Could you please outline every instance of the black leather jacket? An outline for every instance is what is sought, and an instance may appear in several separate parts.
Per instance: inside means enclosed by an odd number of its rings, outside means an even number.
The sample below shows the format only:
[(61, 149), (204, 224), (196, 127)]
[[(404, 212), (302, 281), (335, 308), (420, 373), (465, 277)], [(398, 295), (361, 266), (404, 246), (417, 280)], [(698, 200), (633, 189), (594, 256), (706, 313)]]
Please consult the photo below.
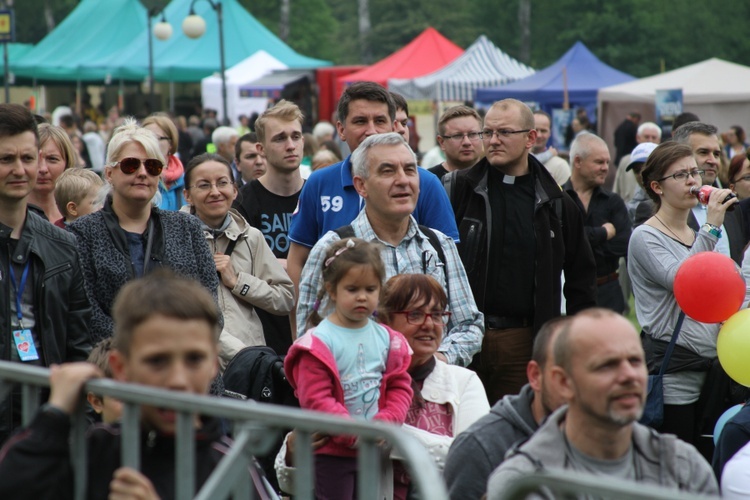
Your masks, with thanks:
[[(21, 236), (11, 256), (10, 236), (12, 228), (0, 224), (0, 270), (2, 278), (0, 282), (0, 320), (3, 334), (0, 338), (0, 359), (8, 361), (15, 346), (11, 336), (11, 285), (8, 276), (9, 258), (22, 265), (31, 260), (30, 281), (26, 284), (33, 287), (35, 325), (34, 332), (40, 339), (41, 349), (40, 357), (42, 366), (74, 361), (85, 361), (91, 348), (88, 332), (88, 325), (91, 315), (91, 307), (85, 291), (83, 278), (76, 249), (76, 241), (74, 236), (46, 221), (28, 209), (27, 216)], [(10, 398), (0, 402), (0, 441), (4, 441), (12, 429), (20, 425), (20, 410), (17, 398)]]
[[(567, 311), (569, 315), (595, 305), (596, 268), (591, 248), (585, 236), (581, 213), (571, 198), (561, 190), (544, 166), (529, 154), (529, 168), (535, 179), (535, 198), (534, 221), (536, 248), (535, 275), (527, 278), (534, 281), (534, 332), (538, 331), (544, 322), (560, 315), (561, 295), (560, 275), (565, 272), (565, 292)], [(489, 255), (490, 232), (492, 225), (492, 218), (487, 191), (487, 182), (489, 163), (485, 158), (469, 169), (458, 171), (453, 181), (455, 185), (449, 188), (461, 242), (458, 246), (478, 308), (484, 313), (488, 259), (494, 257)]]

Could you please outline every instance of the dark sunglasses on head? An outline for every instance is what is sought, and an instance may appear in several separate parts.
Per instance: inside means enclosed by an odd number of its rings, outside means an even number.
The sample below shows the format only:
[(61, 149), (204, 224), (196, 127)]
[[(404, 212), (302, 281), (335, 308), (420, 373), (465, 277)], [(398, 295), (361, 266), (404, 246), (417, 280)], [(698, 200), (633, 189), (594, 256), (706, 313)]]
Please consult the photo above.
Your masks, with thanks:
[(158, 176), (161, 174), (163, 167), (163, 163), (158, 159), (149, 158), (141, 161), (139, 158), (129, 157), (111, 164), (113, 166), (118, 166), (123, 173), (129, 175), (134, 174), (140, 167), (141, 163), (143, 163), (147, 173), (152, 176)]

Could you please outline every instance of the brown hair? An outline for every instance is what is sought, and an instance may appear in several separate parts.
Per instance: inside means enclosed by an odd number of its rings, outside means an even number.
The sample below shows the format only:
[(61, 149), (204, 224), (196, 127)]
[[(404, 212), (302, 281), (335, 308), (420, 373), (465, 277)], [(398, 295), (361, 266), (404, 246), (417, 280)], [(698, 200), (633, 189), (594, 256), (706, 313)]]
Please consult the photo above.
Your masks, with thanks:
[(173, 156), (176, 152), (178, 147), (179, 135), (176, 126), (170, 117), (163, 113), (155, 113), (143, 120), (142, 125), (144, 128), (148, 125), (152, 124), (156, 125), (163, 130), (170, 142), (169, 154)]
[(266, 140), (265, 133), (265, 128), (269, 119), (273, 118), (285, 121), (297, 121), (302, 125), (304, 120), (304, 116), (299, 107), (295, 104), (289, 101), (282, 99), (277, 104), (263, 112), (260, 117), (256, 120), (254, 128), (257, 136), (258, 142), (265, 145)]
[(219, 321), (220, 315), (216, 302), (209, 292), (195, 280), (179, 276), (170, 270), (163, 268), (150, 273), (143, 277), (129, 282), (121, 288), (115, 299), (112, 311), (114, 326), (114, 347), (125, 356), (129, 356), (133, 338), (133, 333), (136, 328), (154, 316), (160, 315), (181, 320), (201, 320), (206, 322), (213, 331), (213, 341), (218, 342), (220, 327)]
[(109, 362), (109, 354), (113, 347), (113, 338), (111, 337), (102, 340), (95, 345), (91, 351), (87, 359), (87, 362), (95, 365), (103, 372), (106, 378), (113, 378), (113, 374)]
[(326, 252), (323, 262), (322, 270), (323, 286), (319, 292), (311, 314), (307, 319), (307, 327), (310, 328), (319, 324), (322, 320), (318, 310), (321, 301), (327, 292), (327, 287), (335, 289), (338, 284), (353, 267), (360, 265), (369, 265), (375, 273), (381, 284), (385, 277), (385, 268), (380, 253), (380, 245), (357, 238), (345, 238), (331, 244)]
[(742, 166), (747, 158), (746, 153), (741, 153), (743, 154), (738, 154), (733, 157), (730, 162), (728, 172), (728, 179), (730, 184), (736, 183), (735, 177), (738, 175), (742, 168)]
[(367, 81), (355, 83), (345, 89), (339, 101), (337, 108), (337, 119), (344, 125), (349, 112), (349, 104), (356, 100), (365, 100), (371, 102), (380, 102), (386, 104), (391, 122), (395, 120), (396, 107), (391, 94), (382, 86), (376, 83)]
[(651, 182), (663, 178), (670, 167), (676, 162), (686, 157), (692, 157), (693, 153), (691, 147), (686, 144), (671, 141), (663, 143), (656, 147), (648, 157), (641, 174), (643, 182), (643, 186), (647, 194), (655, 204), (657, 211), (661, 204), (661, 197), (652, 190)]
[(476, 119), (481, 130), (482, 124), (482, 120), (477, 111), (473, 108), (463, 105), (449, 107), (440, 117), (438, 123), (438, 134), (442, 136), (445, 134), (445, 127), (447, 122), (454, 119), (466, 116), (472, 117)]
[(38, 126), (39, 147), (41, 148), (48, 140), (52, 140), (57, 146), (60, 151), (65, 162), (65, 170), (76, 167), (77, 155), (70, 138), (65, 130), (61, 127), (52, 125), (47, 123), (43, 123)]
[(70, 215), (67, 210), (67, 204), (72, 201), (77, 205), (82, 202), (93, 188), (101, 188), (104, 184), (100, 176), (91, 170), (82, 168), (71, 168), (62, 173), (55, 183), (54, 194), (56, 204), (62, 215), (66, 218)]
[(506, 111), (513, 109), (517, 109), (519, 112), (521, 121), (520, 126), (526, 129), (535, 129), (535, 124), (533, 114), (529, 106), (518, 100), (510, 98), (495, 102), (491, 107), (490, 110), (495, 109)]
[(406, 310), (411, 303), (415, 309), (423, 307), (435, 300), (437, 309), (445, 310), (447, 306), (447, 296), (442, 286), (431, 276), (424, 274), (401, 274), (392, 277), (386, 282), (383, 292), (382, 300), (378, 312), (378, 317), (380, 321), (387, 324), (391, 322), (390, 312)]

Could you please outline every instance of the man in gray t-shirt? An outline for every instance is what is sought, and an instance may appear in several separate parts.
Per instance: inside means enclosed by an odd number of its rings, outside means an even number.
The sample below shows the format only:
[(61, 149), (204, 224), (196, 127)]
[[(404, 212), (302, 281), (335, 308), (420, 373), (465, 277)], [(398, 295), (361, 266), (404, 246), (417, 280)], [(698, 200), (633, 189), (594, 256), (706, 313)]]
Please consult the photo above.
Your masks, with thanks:
[[(668, 434), (660, 434), (636, 422), (642, 416), (646, 395), (647, 373), (643, 351), (638, 333), (626, 318), (609, 310), (599, 308), (582, 311), (563, 327), (554, 344), (554, 365), (551, 374), (552, 389), (569, 401), (568, 405), (553, 413), (533, 436), (510, 455), (491, 475), (488, 484), (488, 500), (497, 499), (513, 480), (534, 472), (572, 470), (579, 473), (623, 479), (645, 484), (656, 485), (672, 490), (711, 495), (718, 495), (718, 487), (711, 468), (694, 447)], [(553, 492), (545, 491), (544, 496), (554, 496)]]

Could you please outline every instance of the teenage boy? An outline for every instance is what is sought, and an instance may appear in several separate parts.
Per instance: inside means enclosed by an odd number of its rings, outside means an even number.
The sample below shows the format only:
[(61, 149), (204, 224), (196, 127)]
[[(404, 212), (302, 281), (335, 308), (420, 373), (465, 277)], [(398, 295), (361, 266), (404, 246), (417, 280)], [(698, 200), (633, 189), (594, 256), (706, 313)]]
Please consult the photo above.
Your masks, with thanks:
[[(207, 394), (218, 369), (217, 341), (219, 333), (219, 314), (214, 298), (198, 284), (165, 271), (157, 271), (123, 286), (114, 304), (113, 317), (115, 326), (114, 345), (109, 359), (114, 380), (197, 394)], [(72, 363), (51, 367), (50, 377), (51, 391), (49, 402), (40, 409), (29, 427), (9, 441), (0, 453), (0, 498), (69, 498), (73, 498), (73, 478), (68, 440), (71, 426), (70, 416), (81, 399), (83, 386), (87, 380), (102, 376), (101, 371), (91, 363)], [(120, 465), (121, 433), (118, 425), (94, 427), (88, 437), (87, 498), (173, 498), (175, 494), (175, 412), (144, 405), (141, 409), (141, 472)], [(201, 487), (231, 444), (222, 434), (219, 420), (211, 418), (196, 418), (195, 477), (196, 490)]]

